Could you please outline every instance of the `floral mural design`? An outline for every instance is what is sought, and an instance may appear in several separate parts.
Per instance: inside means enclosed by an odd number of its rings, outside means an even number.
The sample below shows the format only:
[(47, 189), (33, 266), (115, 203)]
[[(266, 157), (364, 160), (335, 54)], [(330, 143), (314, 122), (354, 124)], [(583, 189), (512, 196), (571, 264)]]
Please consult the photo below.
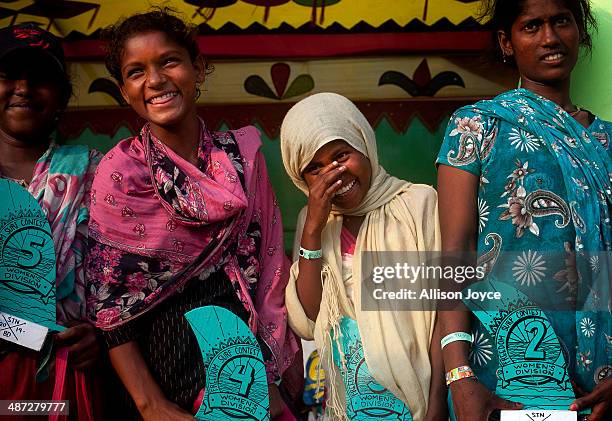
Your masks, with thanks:
[(453, 85), (465, 88), (465, 83), (458, 73), (450, 71), (444, 71), (437, 74), (432, 78), (427, 60), (423, 59), (415, 71), (411, 78), (400, 72), (396, 71), (388, 71), (382, 74), (378, 83), (379, 86), (386, 85), (397, 85), (412, 96), (426, 96), (433, 97), (438, 91), (444, 87)]
[(261, 76), (257, 75), (252, 75), (247, 78), (244, 83), (244, 87), (245, 91), (253, 95), (277, 100), (281, 100), (299, 96), (311, 91), (315, 86), (314, 81), (310, 75), (306, 74), (299, 75), (288, 85), (291, 69), (289, 65), (285, 63), (276, 63), (271, 66), (270, 74), (272, 79), (274, 90), (267, 84)]

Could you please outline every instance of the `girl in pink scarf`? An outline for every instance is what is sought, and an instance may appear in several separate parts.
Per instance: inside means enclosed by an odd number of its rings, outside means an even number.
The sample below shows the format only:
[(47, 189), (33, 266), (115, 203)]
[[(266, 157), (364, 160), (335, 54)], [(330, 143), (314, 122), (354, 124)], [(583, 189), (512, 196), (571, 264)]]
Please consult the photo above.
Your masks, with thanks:
[(268, 178), (258, 132), (253, 126), (229, 132), (210, 132), (196, 114), (196, 100), (207, 68), (198, 51), (190, 29), (179, 19), (162, 10), (133, 16), (107, 31), (109, 42), (108, 69), (118, 82), (125, 99), (140, 116), (147, 120), (139, 135), (122, 141), (106, 155), (99, 167), (92, 190), (88, 274), (91, 284), (88, 300), (93, 310), (92, 318), (105, 335), (113, 364), (142, 417), (146, 419), (191, 419), (190, 412), (205, 383), (199, 349), (183, 314), (191, 309), (211, 304), (224, 306), (246, 321), (261, 344), (270, 385), (271, 410), (273, 417), (283, 410), (276, 382), (293, 360), (298, 347), (293, 334), (287, 329), (284, 291), (287, 281), (287, 263), (284, 255), (280, 214)]

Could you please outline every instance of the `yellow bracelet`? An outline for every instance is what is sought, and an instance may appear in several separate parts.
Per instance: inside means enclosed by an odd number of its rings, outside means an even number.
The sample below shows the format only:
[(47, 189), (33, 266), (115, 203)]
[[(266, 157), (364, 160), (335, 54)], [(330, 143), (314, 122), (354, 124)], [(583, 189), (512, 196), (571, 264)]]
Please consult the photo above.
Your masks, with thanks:
[(447, 372), (445, 376), (447, 386), (456, 381), (466, 378), (476, 378), (476, 377), (472, 369), (468, 366), (460, 366), (455, 368), (454, 368)]

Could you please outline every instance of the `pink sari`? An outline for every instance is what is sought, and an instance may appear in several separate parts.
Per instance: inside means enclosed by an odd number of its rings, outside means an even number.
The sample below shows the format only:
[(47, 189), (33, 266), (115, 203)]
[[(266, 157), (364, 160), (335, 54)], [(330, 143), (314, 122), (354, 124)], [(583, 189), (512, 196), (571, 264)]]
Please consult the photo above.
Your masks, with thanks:
[(284, 292), (287, 282), (288, 268), (283, 246), (280, 212), (268, 179), (258, 131), (250, 126), (236, 131), (211, 134), (201, 122), (201, 141), (198, 167), (184, 160), (152, 135), (148, 127), (144, 127), (139, 136), (122, 141), (106, 155), (99, 167), (92, 190), (90, 233), (91, 240), (88, 273), (91, 284), (88, 300), (93, 311), (92, 318), (98, 327), (104, 330), (111, 330), (148, 312), (173, 294), (180, 293), (188, 281), (206, 282), (210, 273), (223, 270), (234, 286), (237, 296), (249, 313), (249, 326), (271, 349), (272, 359), (266, 362), (269, 382), (277, 379), (291, 363), (298, 348), (296, 339), (287, 328)]

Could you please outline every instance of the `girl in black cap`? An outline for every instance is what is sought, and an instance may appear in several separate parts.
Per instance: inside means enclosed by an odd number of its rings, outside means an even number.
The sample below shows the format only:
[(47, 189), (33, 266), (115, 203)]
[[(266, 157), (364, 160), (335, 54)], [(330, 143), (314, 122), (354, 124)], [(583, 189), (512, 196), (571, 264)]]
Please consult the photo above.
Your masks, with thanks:
[[(37, 352), (0, 340), (0, 400), (68, 399), (71, 418), (82, 420), (95, 419), (92, 395), (95, 389), (93, 368), (99, 362), (100, 348), (92, 326), (85, 321), (86, 308), (85, 293), (86, 284), (83, 266), (91, 182), (101, 154), (84, 146), (58, 146), (51, 137), (72, 93), (72, 88), (66, 69), (62, 48), (57, 38), (33, 25), (19, 25), (0, 30), (0, 177), (17, 182), (35, 197), (46, 214), (52, 231), (57, 260), (56, 298), (57, 302), (57, 322), (68, 328), (53, 338), (57, 355), (50, 351)], [(61, 359), (67, 353), (67, 367)], [(45, 368), (44, 360), (53, 361)]]

